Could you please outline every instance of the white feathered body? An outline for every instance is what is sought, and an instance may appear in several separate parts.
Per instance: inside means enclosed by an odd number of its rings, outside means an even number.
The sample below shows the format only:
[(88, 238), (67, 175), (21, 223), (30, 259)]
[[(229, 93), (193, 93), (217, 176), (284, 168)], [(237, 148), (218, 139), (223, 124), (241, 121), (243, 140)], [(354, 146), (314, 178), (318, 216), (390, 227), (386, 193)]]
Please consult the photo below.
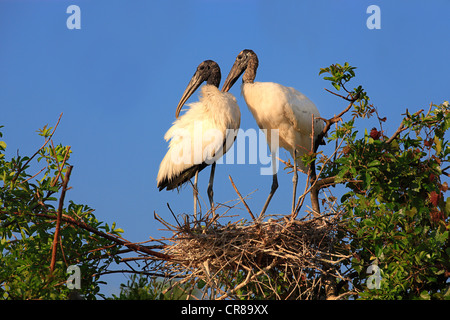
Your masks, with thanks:
[[(200, 98), (198, 102), (187, 104), (190, 108), (180, 117), (174, 122), (172, 126), (166, 133), (164, 137), (166, 141), (170, 140), (169, 149), (161, 162), (157, 178), (158, 186), (164, 181), (168, 181), (169, 183), (192, 168), (196, 167), (201, 170), (207, 165), (212, 163), (218, 159), (217, 155), (223, 155), (231, 146), (234, 140), (240, 125), (241, 114), (235, 98), (232, 94), (220, 91), (218, 88), (212, 85), (204, 85), (201, 89)], [(193, 171), (188, 176), (183, 183), (191, 178)]]
[[(322, 131), (324, 126), (323, 121), (317, 118), (320, 114), (317, 108), (311, 100), (301, 93), (293, 88), (284, 86), (277, 83), (269, 82), (255, 82), (253, 83), (243, 83), (241, 90), (244, 98), (248, 107), (256, 121), (260, 129), (267, 129), (266, 135), (267, 141), (272, 152), (275, 152), (271, 139), (270, 129), (278, 129), (279, 139), (279, 146), (290, 152), (293, 157), (294, 146), (298, 157), (311, 150), (312, 114), (315, 118), (314, 127), (314, 136), (316, 140), (318, 134)], [(306, 169), (302, 162), (298, 160), (296, 165), (305, 172)]]

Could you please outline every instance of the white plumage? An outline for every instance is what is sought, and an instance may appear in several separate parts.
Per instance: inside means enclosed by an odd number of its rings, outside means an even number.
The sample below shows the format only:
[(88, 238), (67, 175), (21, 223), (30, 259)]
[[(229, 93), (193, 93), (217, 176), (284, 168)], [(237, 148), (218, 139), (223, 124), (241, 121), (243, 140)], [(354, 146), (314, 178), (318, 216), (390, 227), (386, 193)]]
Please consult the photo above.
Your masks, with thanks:
[[(195, 167), (202, 169), (217, 160), (214, 156), (217, 152), (221, 155), (220, 151), (224, 144), (225, 139), (228, 142), (222, 154), (228, 151), (234, 140), (233, 136), (227, 138), (227, 133), (231, 135), (234, 132), (226, 129), (239, 129), (240, 123), (240, 111), (235, 98), (232, 94), (222, 92), (216, 87), (212, 85), (204, 85), (201, 89), (200, 97), (199, 101), (186, 105), (190, 107), (183, 115), (173, 122), (172, 127), (165, 133), (164, 140), (169, 141), (169, 148), (161, 163), (157, 178), (158, 186), (162, 186), (164, 181), (169, 182), (168, 190), (175, 188), (188, 181), (195, 173)], [(179, 183), (176, 179), (191, 170), (193, 174), (188, 178), (182, 179)]]
[[(243, 50), (238, 56), (223, 86), (222, 91), (228, 91), (245, 70), (241, 92), (248, 106), (260, 129), (278, 129), (279, 141), (279, 146), (284, 148), (290, 152), (294, 160), (294, 169), (293, 211), (294, 209), (297, 180), (297, 167), (304, 171), (308, 171), (300, 159), (303, 154), (316, 149), (316, 143), (323, 143), (323, 141), (317, 141), (319, 133), (323, 130), (324, 124), (321, 120), (317, 119), (321, 115), (312, 101), (295, 89), (271, 82), (254, 82), (258, 65), (257, 55), (251, 50)], [(275, 164), (275, 153), (278, 146), (272, 143), (270, 131), (266, 135), (272, 155), (273, 179), (271, 191), (261, 213), (264, 213), (278, 185)], [(312, 119), (314, 114), (314, 142), (315, 146), (311, 147)]]
[[(213, 209), (213, 192), (212, 187), (216, 160), (220, 158), (231, 146), (235, 139), (240, 125), (240, 110), (233, 95), (225, 92), (221, 92), (218, 88), (221, 76), (218, 64), (211, 60), (206, 60), (200, 64), (182, 96), (176, 111), (176, 119), (171, 128), (165, 133), (164, 140), (169, 141), (169, 148), (161, 163), (157, 177), (157, 185), (160, 191), (165, 188), (169, 190), (180, 187), (208, 165), (212, 164), (210, 181), (208, 187), (208, 194), (211, 206)], [(199, 101), (189, 104), (189, 108), (179, 119), (178, 116), (184, 104), (204, 80), (208, 83), (202, 87)], [(196, 211), (195, 198), (194, 198), (194, 206)], [(195, 185), (194, 195), (197, 190)]]
[[(311, 150), (312, 114), (316, 117), (314, 128), (316, 137), (323, 129), (323, 122), (316, 118), (321, 116), (315, 105), (303, 94), (291, 87), (286, 87), (276, 83), (270, 82), (256, 82), (254, 83), (243, 83), (242, 88), (242, 94), (250, 111), (261, 129), (278, 129), (279, 139), (279, 146), (290, 152), (293, 158), (293, 150), (296, 149), (297, 157)], [(304, 171), (308, 170), (303, 164), (303, 162), (298, 160), (297, 165)], [(272, 145), (270, 140), (271, 134), (266, 136), (269, 146)], [(277, 152), (272, 147), (270, 152)]]

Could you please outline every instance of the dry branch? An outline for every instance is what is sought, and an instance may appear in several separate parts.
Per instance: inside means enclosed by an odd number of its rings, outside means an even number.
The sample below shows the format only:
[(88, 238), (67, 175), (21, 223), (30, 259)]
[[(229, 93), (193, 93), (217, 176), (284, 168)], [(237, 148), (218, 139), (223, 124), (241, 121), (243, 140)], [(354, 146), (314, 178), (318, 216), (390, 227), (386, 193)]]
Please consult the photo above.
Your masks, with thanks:
[[(136, 252), (149, 255), (157, 259), (166, 260), (170, 260), (171, 257), (163, 253), (152, 250), (151, 248), (161, 248), (165, 245), (161, 245), (157, 247), (153, 246), (146, 246), (139, 244), (120, 239), (119, 237), (103, 232), (89, 225), (81, 220), (77, 220), (70, 216), (63, 214), (61, 216), (61, 221), (88, 231), (98, 236), (111, 241), (119, 245), (124, 246)], [(31, 213), (27, 215), (30, 215), (40, 217), (52, 220), (57, 220), (57, 214), (39, 213)], [(24, 213), (16, 212), (15, 214), (19, 215)]]
[(50, 268), (50, 272), (53, 272), (55, 265), (56, 261), (56, 257), (57, 245), (59, 241), (59, 237), (61, 222), (63, 207), (65, 196), (67, 190), (68, 180), (69, 182), (71, 172), (73, 167), (69, 166), (67, 169), (64, 179), (60, 198), (58, 208), (57, 215), (56, 224), (53, 242), (52, 245), (52, 252)]
[(230, 181), (233, 187), (239, 198), (246, 208), (248, 212), (254, 221), (256, 220), (252, 212), (245, 201), (241, 194), (234, 183), (230, 175), (229, 177)]

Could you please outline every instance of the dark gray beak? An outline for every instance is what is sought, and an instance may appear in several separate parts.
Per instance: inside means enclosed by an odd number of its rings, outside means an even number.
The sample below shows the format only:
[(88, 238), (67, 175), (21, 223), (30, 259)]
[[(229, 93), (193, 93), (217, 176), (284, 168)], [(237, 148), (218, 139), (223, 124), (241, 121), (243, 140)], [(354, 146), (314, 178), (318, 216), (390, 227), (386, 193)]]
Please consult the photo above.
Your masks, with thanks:
[(182, 108), (185, 103), (190, 97), (198, 88), (202, 83), (204, 81), (204, 77), (202, 75), (198, 70), (193, 76), (190, 81), (181, 98), (179, 102), (177, 107), (175, 115), (177, 119)]
[(224, 92), (228, 92), (237, 80), (243, 73), (247, 67), (247, 63), (243, 61), (240, 61), (236, 60), (226, 79), (224, 83), (221, 91)]

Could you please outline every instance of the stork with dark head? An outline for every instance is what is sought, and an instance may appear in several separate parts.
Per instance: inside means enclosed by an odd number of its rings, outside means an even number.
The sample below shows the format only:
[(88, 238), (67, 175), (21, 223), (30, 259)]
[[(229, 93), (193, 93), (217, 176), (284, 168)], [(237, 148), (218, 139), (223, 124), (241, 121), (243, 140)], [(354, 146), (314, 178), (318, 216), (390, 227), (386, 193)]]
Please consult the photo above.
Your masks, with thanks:
[[(300, 157), (311, 150), (312, 119), (314, 115), (314, 149), (317, 149), (318, 144), (323, 144), (323, 141), (318, 141), (318, 135), (323, 130), (324, 124), (319, 118), (319, 111), (312, 101), (295, 89), (271, 82), (255, 82), (256, 73), (259, 63), (257, 55), (254, 51), (246, 49), (239, 53), (222, 87), (222, 91), (227, 92), (243, 73), (241, 92), (248, 106), (260, 129), (267, 129), (266, 137), (272, 156), (273, 179), (271, 190), (262, 210), (261, 215), (265, 212), (278, 186), (277, 174), (275, 162), (275, 155), (279, 146), (290, 152), (294, 160), (293, 192), (292, 211), (295, 211), (297, 180), (298, 182), (297, 167), (306, 172), (307, 170), (302, 161), (298, 161)], [(279, 144), (271, 140), (273, 129), (278, 130)]]
[[(212, 210), (214, 210), (213, 193), (213, 184), (216, 162), (232, 145), (240, 125), (240, 110), (233, 95), (225, 92), (221, 92), (218, 88), (221, 78), (221, 72), (218, 64), (211, 60), (206, 60), (199, 65), (186, 88), (178, 104), (176, 111), (176, 119), (171, 128), (165, 133), (164, 140), (169, 141), (169, 148), (161, 163), (157, 177), (157, 186), (160, 191), (164, 189), (170, 190), (178, 188), (195, 176), (194, 191), (194, 215), (197, 209), (196, 201), (197, 185), (197, 177), (198, 173), (212, 163), (210, 178), (208, 186), (208, 196)], [(200, 101), (189, 104), (189, 108), (184, 114), (180, 116), (181, 109), (186, 102), (205, 80), (206, 84), (200, 89)]]

